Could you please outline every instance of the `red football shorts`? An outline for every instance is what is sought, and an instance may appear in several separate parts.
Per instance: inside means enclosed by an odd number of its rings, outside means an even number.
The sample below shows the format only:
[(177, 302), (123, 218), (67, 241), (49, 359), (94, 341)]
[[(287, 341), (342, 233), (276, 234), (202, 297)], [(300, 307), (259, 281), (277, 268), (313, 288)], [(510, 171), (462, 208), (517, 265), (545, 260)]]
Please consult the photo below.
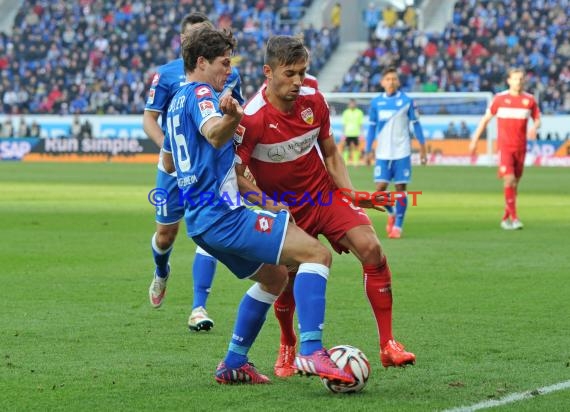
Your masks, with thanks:
[(498, 174), (501, 178), (507, 175), (515, 175), (516, 178), (520, 178), (523, 174), (524, 164), (526, 153), (526, 149), (520, 150), (509, 150), (501, 149), (499, 153), (499, 169)]
[(329, 241), (337, 253), (347, 253), (350, 251), (338, 243), (350, 229), (362, 225), (371, 225), (371, 222), (365, 211), (361, 208), (335, 199), (330, 205), (318, 205), (310, 208), (307, 213), (304, 213), (300, 216), (294, 216), (297, 225), (314, 237), (321, 235), (325, 236)]

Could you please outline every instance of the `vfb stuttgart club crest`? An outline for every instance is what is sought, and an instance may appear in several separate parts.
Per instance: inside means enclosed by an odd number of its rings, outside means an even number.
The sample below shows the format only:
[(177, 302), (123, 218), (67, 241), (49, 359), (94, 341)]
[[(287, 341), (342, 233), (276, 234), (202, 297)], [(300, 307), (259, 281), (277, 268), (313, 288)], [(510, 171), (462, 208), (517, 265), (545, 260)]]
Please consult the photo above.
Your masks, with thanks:
[(311, 108), (307, 108), (301, 112), (301, 116), (302, 118), (307, 124), (312, 125), (314, 120), (314, 116)]

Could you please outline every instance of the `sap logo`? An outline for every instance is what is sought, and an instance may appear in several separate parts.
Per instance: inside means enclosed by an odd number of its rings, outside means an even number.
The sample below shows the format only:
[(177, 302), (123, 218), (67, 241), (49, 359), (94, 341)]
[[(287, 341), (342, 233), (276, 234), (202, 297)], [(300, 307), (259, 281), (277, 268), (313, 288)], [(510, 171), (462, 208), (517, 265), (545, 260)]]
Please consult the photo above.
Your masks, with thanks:
[(0, 159), (8, 160), (9, 159), (14, 159), (21, 160), (27, 154), (31, 152), (32, 146), (30, 142), (24, 141), (4, 141), (0, 143)]
[(557, 150), (556, 146), (548, 143), (542, 144), (532, 141), (527, 143), (527, 153), (532, 154), (536, 156), (549, 157), (553, 157)]

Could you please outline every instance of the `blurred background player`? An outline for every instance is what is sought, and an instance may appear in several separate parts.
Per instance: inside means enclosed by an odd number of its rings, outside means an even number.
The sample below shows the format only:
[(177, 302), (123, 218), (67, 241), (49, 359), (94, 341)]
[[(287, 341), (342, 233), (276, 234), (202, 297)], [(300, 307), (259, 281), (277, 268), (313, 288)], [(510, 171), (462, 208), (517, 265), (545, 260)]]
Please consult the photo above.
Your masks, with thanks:
[(347, 107), (342, 114), (342, 118), (344, 141), (343, 155), (346, 164), (351, 165), (360, 165), (360, 140), (361, 130), (364, 119), (364, 113), (357, 105), (355, 99), (350, 99)]
[[(219, 98), (216, 93), (222, 90), (227, 77), (231, 72), (231, 53), (236, 44), (231, 32), (204, 27), (193, 31), (181, 48), (189, 84), (177, 91), (168, 109), (167, 122), (167, 136), (174, 147), (173, 157), (185, 201), (185, 218), (188, 236), (223, 263), (240, 279), (248, 278), (257, 281), (245, 294), (239, 306), (234, 329), (226, 356), (216, 369), (215, 378), (218, 383), (227, 384), (241, 383), (256, 384), (268, 383), (270, 378), (258, 372), (248, 360), (248, 353), (265, 321), (268, 310), (286, 284), (286, 269), (276, 264), (298, 266), (299, 288), (297, 292), (301, 330), (310, 338), (302, 343), (302, 361), (307, 373), (331, 380), (350, 384), (355, 382), (354, 376), (337, 367), (323, 348), (322, 337), (325, 309), (325, 287), (332, 258), (327, 248), (293, 224), (289, 224), (289, 213), (285, 209), (275, 213), (249, 209), (237, 204), (239, 197), (235, 167), (236, 160), (234, 143), (240, 136), (236, 130), (244, 112), (237, 100), (226, 94)], [(212, 201), (203, 201), (203, 193), (214, 194)]]
[[(302, 87), (308, 62), (308, 53), (299, 39), (291, 36), (273, 36), (268, 42), (263, 70), (268, 82), (245, 106), (241, 125), (241, 142), (236, 150), (240, 161), (236, 167), (240, 191), (250, 200), (271, 211), (290, 209), (296, 224), (312, 236), (324, 235), (338, 253), (351, 251), (362, 263), (365, 289), (376, 320), (380, 341), (380, 355), (383, 366), (402, 366), (415, 363), (415, 355), (405, 351), (403, 346), (394, 339), (392, 332), (392, 306), (391, 273), (379, 241), (367, 215), (361, 207), (373, 207), (372, 201), (358, 201), (345, 165), (331, 133), (329, 109), (323, 95), (313, 88)], [(314, 295), (314, 305), (319, 304), (315, 292), (326, 289), (325, 279), (314, 278), (311, 285), (298, 274), (279, 297), (275, 310), (281, 329), (280, 350), (273, 370), (278, 377), (292, 376), (296, 369), (307, 372), (307, 366), (302, 360), (307, 353), (303, 345), (313, 336), (304, 332), (300, 306), (306, 301), (299, 301), (298, 296), (303, 290)], [(295, 304), (299, 307), (301, 353), (295, 357), (297, 341), (293, 324)], [(337, 188), (344, 188), (346, 199), (339, 201), (331, 197)], [(249, 167), (256, 183), (244, 177), (246, 167)], [(288, 205), (272, 199), (261, 192), (282, 199), (286, 195)], [(317, 143), (322, 155), (322, 161), (317, 150)], [(306, 202), (306, 195), (314, 201)]]
[[(173, 96), (186, 82), (183, 59), (179, 58), (159, 67), (153, 79), (143, 117), (143, 127), (149, 137), (162, 148), (158, 164), (156, 187), (164, 190), (168, 195), (163, 204), (157, 205), (156, 216), (156, 233), (152, 236), (151, 246), (156, 267), (149, 291), (150, 304), (156, 308), (161, 307), (166, 291), (166, 285), (170, 271), (169, 259), (184, 211), (177, 183), (177, 177), (171, 158), (170, 142), (164, 139), (166, 125), (164, 120), (160, 126), (158, 120), (162, 114), (163, 118)], [(197, 246), (193, 266), (193, 285), (194, 289), (192, 311), (188, 320), (189, 329), (197, 331), (208, 330), (215, 324), (206, 311), (206, 303), (212, 284), (216, 268), (216, 260), (201, 248)], [(212, 26), (205, 14), (195, 12), (186, 15), (181, 22), (181, 42), (185, 39), (194, 27), (199, 24)], [(234, 67), (221, 94), (230, 93), (242, 105), (244, 100), (241, 94), (239, 73)]]
[(400, 84), (396, 68), (389, 67), (383, 71), (381, 82), (384, 92), (371, 101), (369, 111), (369, 127), (367, 138), (366, 152), (373, 159), (371, 150), (374, 141), (376, 142), (374, 176), (377, 191), (385, 191), (390, 182), (394, 183), (396, 191), (401, 193), (396, 194), (397, 199), (393, 199), (394, 206), (385, 206), (389, 215), (386, 230), (389, 238), (397, 239), (402, 236), (403, 223), (407, 207), (407, 186), (411, 178), (411, 145), (410, 122), (413, 126), (414, 134), (420, 145), (420, 161), (423, 166), (427, 163), (425, 141), (421, 125), (412, 99), (403, 92), (399, 90)]
[(519, 68), (511, 68), (507, 74), (507, 81), (509, 89), (503, 92), (496, 94), (474, 133), (470, 145), (470, 152), (475, 155), (477, 147), (477, 143), (493, 116), (497, 116), (499, 164), (499, 175), (503, 180), (505, 203), (505, 211), (500, 226), (506, 230), (517, 230), (523, 228), (523, 224), (518, 218), (516, 206), (516, 200), (518, 184), (523, 174), (527, 145), (527, 137), (528, 119), (533, 118), (533, 124), (528, 132), (528, 136), (536, 138), (537, 131), (540, 126), (540, 111), (536, 101), (531, 94), (524, 92), (525, 78), (525, 71)]

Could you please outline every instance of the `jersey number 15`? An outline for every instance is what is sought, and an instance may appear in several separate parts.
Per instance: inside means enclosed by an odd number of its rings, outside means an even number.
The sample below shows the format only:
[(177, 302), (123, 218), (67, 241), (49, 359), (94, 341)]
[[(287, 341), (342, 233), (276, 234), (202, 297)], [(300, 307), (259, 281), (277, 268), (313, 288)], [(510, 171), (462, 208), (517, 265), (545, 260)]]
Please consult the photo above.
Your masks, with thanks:
[(190, 158), (187, 145), (186, 140), (184, 135), (178, 132), (180, 125), (180, 114), (175, 114), (177, 115), (167, 117), (167, 127), (170, 138), (174, 137), (174, 142), (176, 143), (176, 147), (177, 153), (175, 158), (178, 168), (181, 172), (185, 172), (189, 171), (191, 167)]

